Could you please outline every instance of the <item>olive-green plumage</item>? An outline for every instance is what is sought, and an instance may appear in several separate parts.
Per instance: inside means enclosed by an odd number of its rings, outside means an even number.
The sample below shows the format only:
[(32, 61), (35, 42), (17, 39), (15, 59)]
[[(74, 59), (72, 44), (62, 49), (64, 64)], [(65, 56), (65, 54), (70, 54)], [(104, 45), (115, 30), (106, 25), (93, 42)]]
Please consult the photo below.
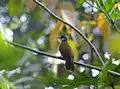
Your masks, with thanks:
[(65, 68), (68, 70), (74, 71), (75, 67), (74, 69), (74, 56), (72, 50), (69, 45), (67, 41), (67, 38), (65, 36), (61, 36), (61, 38), (60, 38), (62, 42), (61, 43), (59, 48), (60, 52), (63, 57), (64, 59), (65, 57), (66, 63), (65, 64)]

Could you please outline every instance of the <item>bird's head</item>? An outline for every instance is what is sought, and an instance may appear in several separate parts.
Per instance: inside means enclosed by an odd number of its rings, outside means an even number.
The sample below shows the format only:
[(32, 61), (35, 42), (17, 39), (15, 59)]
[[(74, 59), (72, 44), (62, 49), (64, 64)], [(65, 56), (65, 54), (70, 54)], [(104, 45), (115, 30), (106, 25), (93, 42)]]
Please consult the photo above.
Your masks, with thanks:
[(64, 35), (60, 35), (62, 36), (57, 36), (57, 38), (58, 38), (62, 41), (67, 41), (67, 37)]

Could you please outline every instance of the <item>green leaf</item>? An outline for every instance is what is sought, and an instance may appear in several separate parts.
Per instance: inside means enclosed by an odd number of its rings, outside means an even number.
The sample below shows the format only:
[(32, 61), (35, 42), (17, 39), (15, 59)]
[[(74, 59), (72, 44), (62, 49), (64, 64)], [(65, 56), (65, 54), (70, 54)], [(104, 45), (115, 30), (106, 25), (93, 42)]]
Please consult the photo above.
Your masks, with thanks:
[(15, 67), (20, 55), (19, 56), (19, 52), (15, 50), (16, 49), (12, 47), (8, 44), (7, 43), (5, 40), (4, 41), (1, 33), (0, 34), (0, 69), (5, 69), (3, 68), (7, 69), (11, 69)]
[(115, 21), (115, 24), (118, 25), (116, 26), (120, 28), (119, 22), (118, 22), (114, 20), (118, 20), (120, 19), (120, 11), (118, 9), (114, 9), (110, 15), (113, 20), (114, 21)]
[(114, 85), (115, 89), (120, 89), (120, 85), (115, 85), (115, 87)]
[(8, 10), (10, 14), (10, 16), (19, 16), (24, 10), (24, 4), (23, 0), (9, 0), (8, 6)]
[(108, 60), (105, 65), (101, 73), (100, 74), (99, 78), (98, 85), (99, 88), (97, 89), (99, 89), (101, 88), (99, 87), (105, 85), (105, 81), (108, 75), (108, 71), (109, 67), (112, 63), (112, 58), (111, 58), (109, 59)]
[[(115, 54), (118, 54), (119, 56), (120, 48), (120, 35), (118, 34), (114, 34), (113, 36), (112, 34), (108, 40), (108, 44), (107, 42), (108, 45), (107, 45), (113, 57), (114, 54), (114, 57), (118, 55)], [(113, 45), (114, 45), (114, 46), (113, 47)]]
[(115, 0), (108, 0), (104, 3), (105, 9), (104, 8), (105, 12), (105, 13), (109, 13), (111, 11), (115, 4)]
[(85, 1), (86, 0), (77, 0), (78, 5), (81, 6)]
[(2, 74), (0, 71), (0, 89), (8, 89), (9, 86), (10, 88), (11, 89), (15, 89), (15, 86), (11, 83), (9, 81), (6, 77), (5, 78), (3, 74), (5, 73)]
[(43, 10), (40, 8), (35, 8), (37, 9), (31, 12), (29, 13), (31, 14), (29, 14), (32, 20), (39, 22), (41, 19), (43, 15)]
[(0, 89), (8, 89), (6, 85), (4, 83), (0, 82)]
[(49, 76), (42, 75), (44, 76), (40, 76), (37, 78), (45, 84), (48, 85), (54, 85), (52, 84), (59, 85), (65, 85), (74, 86), (85, 85), (89, 85), (87, 84), (91, 85), (95, 85), (96, 83), (95, 79), (87, 76), (83, 73), (79, 73), (78, 76), (76, 74), (76, 78), (72, 80), (67, 79), (67, 77), (63, 76), (65, 77), (54, 77), (50, 74), (52, 76), (47, 77)]
[(107, 14), (111, 11), (115, 4), (115, 0), (106, 0), (104, 3), (103, 0), (94, 0), (96, 3), (98, 8), (102, 8), (105, 12)]
[(9, 25), (9, 28), (13, 30), (15, 30), (20, 27), (22, 22), (18, 19), (17, 21), (11, 21)]

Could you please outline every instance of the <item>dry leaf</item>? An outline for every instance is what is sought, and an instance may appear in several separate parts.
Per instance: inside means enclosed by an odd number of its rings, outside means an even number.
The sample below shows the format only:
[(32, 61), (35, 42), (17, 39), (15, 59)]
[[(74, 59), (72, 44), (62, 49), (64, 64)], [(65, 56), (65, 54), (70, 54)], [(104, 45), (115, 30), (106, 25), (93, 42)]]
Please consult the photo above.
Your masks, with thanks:
[(70, 2), (67, 2), (59, 4), (58, 9), (58, 15), (63, 18), (66, 22), (73, 26), (75, 26), (75, 20), (76, 16), (75, 18), (75, 12), (73, 4)]
[[(76, 27), (82, 31), (80, 27), (79, 21), (77, 19), (75, 14), (75, 10), (73, 4), (70, 2), (66, 2), (59, 4), (58, 9), (58, 16), (62, 17), (66, 22), (75, 27)], [(79, 45), (80, 41), (81, 40), (79, 35), (77, 33), (67, 26), (68, 31), (67, 32), (69, 35), (70, 33), (76, 45)]]
[(67, 34), (72, 34), (72, 29), (70, 28), (67, 29)]
[(29, 11), (31, 11), (35, 9), (37, 4), (32, 0), (27, 0), (26, 5), (28, 7)]
[(54, 51), (56, 47), (56, 38), (59, 34), (64, 25), (62, 22), (58, 21), (56, 24), (55, 28), (51, 31), (50, 36), (50, 45), (52, 50)]
[(98, 26), (102, 35), (103, 39), (106, 40), (109, 38), (109, 27), (108, 23), (105, 19), (104, 17), (104, 13), (100, 13), (98, 17)]

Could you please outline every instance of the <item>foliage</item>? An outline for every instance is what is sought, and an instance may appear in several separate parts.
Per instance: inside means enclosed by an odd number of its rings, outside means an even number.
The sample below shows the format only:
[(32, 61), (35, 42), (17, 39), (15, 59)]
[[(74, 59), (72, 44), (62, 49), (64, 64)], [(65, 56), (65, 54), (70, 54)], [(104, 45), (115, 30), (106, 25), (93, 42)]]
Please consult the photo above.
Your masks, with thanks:
[[(79, 30), (90, 42), (94, 44), (94, 45), (102, 56), (103, 61), (104, 60), (105, 64), (104, 66), (101, 64), (96, 55), (94, 55), (93, 48), (81, 37), (71, 28), (62, 22), (48, 14), (45, 10), (32, 0), (0, 0), (0, 89), (59, 89), (76, 89), (85, 87), (93, 89), (95, 88), (102, 89), (100, 88), (111, 89), (120, 89), (120, 78), (115, 74), (111, 74), (107, 71), (109, 70), (120, 73), (120, 55), (119, 57), (120, 51), (120, 34), (116, 28), (120, 29), (120, 2), (113, 0), (37, 0), (39, 1), (67, 23), (79, 29)], [(33, 49), (46, 52), (58, 56), (60, 56), (58, 48), (60, 44), (56, 38), (57, 36), (65, 34), (68, 38), (68, 43), (72, 49), (74, 54), (74, 61), (81, 63), (93, 65), (98, 67), (102, 68), (102, 71), (99, 71), (98, 74), (91, 68), (86, 68), (85, 66), (81, 66), (75, 65), (76, 69), (74, 72), (67, 71), (64, 67), (64, 62), (58, 59), (54, 59), (50, 57), (46, 57), (45, 55), (40, 55), (34, 52), (31, 52), (25, 49), (19, 48), (13, 45), (8, 42), (14, 42), (28, 46)]]

